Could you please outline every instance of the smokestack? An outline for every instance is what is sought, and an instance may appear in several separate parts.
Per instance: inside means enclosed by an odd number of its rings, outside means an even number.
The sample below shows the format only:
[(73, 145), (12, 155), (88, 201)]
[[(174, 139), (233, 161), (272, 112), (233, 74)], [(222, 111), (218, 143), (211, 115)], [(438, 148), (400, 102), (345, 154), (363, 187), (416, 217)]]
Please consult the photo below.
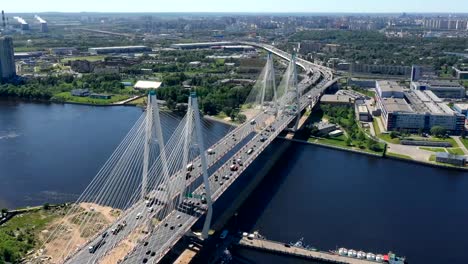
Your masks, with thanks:
[(4, 30), (6, 27), (5, 17), (4, 10), (2, 10), (2, 24)]

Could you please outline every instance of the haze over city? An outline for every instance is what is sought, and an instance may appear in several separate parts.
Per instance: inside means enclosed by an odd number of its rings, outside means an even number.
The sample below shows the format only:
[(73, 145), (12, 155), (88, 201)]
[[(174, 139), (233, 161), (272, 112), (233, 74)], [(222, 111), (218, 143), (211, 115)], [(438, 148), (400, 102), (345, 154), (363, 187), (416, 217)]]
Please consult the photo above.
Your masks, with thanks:
[(231, 1), (219, 0), (183, 0), (163, 1), (143, 0), (129, 1), (125, 0), (105, 1), (94, 1), (90, 0), (74, 1), (68, 1), (52, 0), (42, 1), (26, 0), (21, 2), (20, 6), (12, 1), (3, 1), (2, 8), (11, 12), (49, 12), (53, 11), (60, 12), (232, 12), (279, 12), (283, 13), (294, 12), (308, 12), (315, 13), (319, 12), (332, 13), (338, 13), (342, 12), (351, 13), (396, 13), (405, 12), (428, 13), (459, 13), (468, 12), (468, 1), (450, 0), (441, 2), (437, 0), (415, 0), (411, 1), (399, 0), (390, 1), (358, 0), (349, 1), (341, 0), (329, 0), (325, 1), (317, 0), (258, 0), (254, 1), (244, 0)]

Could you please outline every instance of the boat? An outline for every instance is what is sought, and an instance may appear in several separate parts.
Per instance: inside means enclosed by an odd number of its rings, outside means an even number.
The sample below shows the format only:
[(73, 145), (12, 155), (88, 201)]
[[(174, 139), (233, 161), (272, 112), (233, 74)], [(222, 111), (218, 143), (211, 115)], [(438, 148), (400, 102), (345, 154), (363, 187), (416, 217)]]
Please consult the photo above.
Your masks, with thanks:
[(376, 254), (369, 252), (365, 252), (361, 250), (357, 251), (352, 249), (340, 248), (337, 250), (330, 250), (330, 253), (344, 257), (351, 258), (360, 259), (369, 261), (377, 263), (400, 264), (407, 264), (406, 258), (404, 257), (400, 257), (390, 251), (388, 254)]

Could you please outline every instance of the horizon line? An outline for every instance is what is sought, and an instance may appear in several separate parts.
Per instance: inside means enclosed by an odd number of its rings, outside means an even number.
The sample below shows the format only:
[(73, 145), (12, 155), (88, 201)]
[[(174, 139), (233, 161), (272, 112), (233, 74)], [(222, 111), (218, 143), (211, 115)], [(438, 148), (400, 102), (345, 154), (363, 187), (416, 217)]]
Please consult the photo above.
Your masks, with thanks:
[(156, 13), (154, 14), (162, 13), (187, 14), (194, 13), (192, 14), (208, 13), (237, 14), (241, 13), (242, 14), (404, 14), (402, 13), (409, 14), (464, 14), (468, 15), (468, 11), (457, 12), (437, 11), (388, 11), (390, 12), (382, 11), (365, 11), (361, 12), (349, 11), (293, 11), (289, 12), (273, 11), (270, 12), (266, 11), (133, 11), (129, 12), (123, 11), (41, 11), (37, 12), (27, 11), (15, 11), (13, 12), (5, 12), (5, 14), (9, 13), (11, 14), (22, 13), (20, 14), (33, 13), (35, 14), (40, 13), (77, 13), (75, 14), (84, 13), (110, 13), (127, 14), (150, 13)]

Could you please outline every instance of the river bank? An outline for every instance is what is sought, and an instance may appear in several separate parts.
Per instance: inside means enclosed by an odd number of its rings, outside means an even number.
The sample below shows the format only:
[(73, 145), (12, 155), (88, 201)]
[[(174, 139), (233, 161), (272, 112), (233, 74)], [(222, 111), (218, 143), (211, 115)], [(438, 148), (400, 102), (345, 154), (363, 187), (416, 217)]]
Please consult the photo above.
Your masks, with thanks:
[(392, 159), (407, 162), (421, 164), (421, 165), (447, 169), (453, 170), (466, 171), (468, 172), (468, 167), (459, 167), (448, 165), (440, 164), (442, 163), (427, 162), (411, 159), (411, 157), (405, 157), (402, 155), (392, 155), (392, 153), (389, 154), (386, 150), (381, 154), (373, 153), (368, 152), (334, 145), (307, 141), (302, 139), (289, 139), (285, 137), (280, 137), (280, 138), (303, 144), (313, 145), (322, 147), (327, 148), (356, 153), (358, 154), (372, 156), (382, 158)]

